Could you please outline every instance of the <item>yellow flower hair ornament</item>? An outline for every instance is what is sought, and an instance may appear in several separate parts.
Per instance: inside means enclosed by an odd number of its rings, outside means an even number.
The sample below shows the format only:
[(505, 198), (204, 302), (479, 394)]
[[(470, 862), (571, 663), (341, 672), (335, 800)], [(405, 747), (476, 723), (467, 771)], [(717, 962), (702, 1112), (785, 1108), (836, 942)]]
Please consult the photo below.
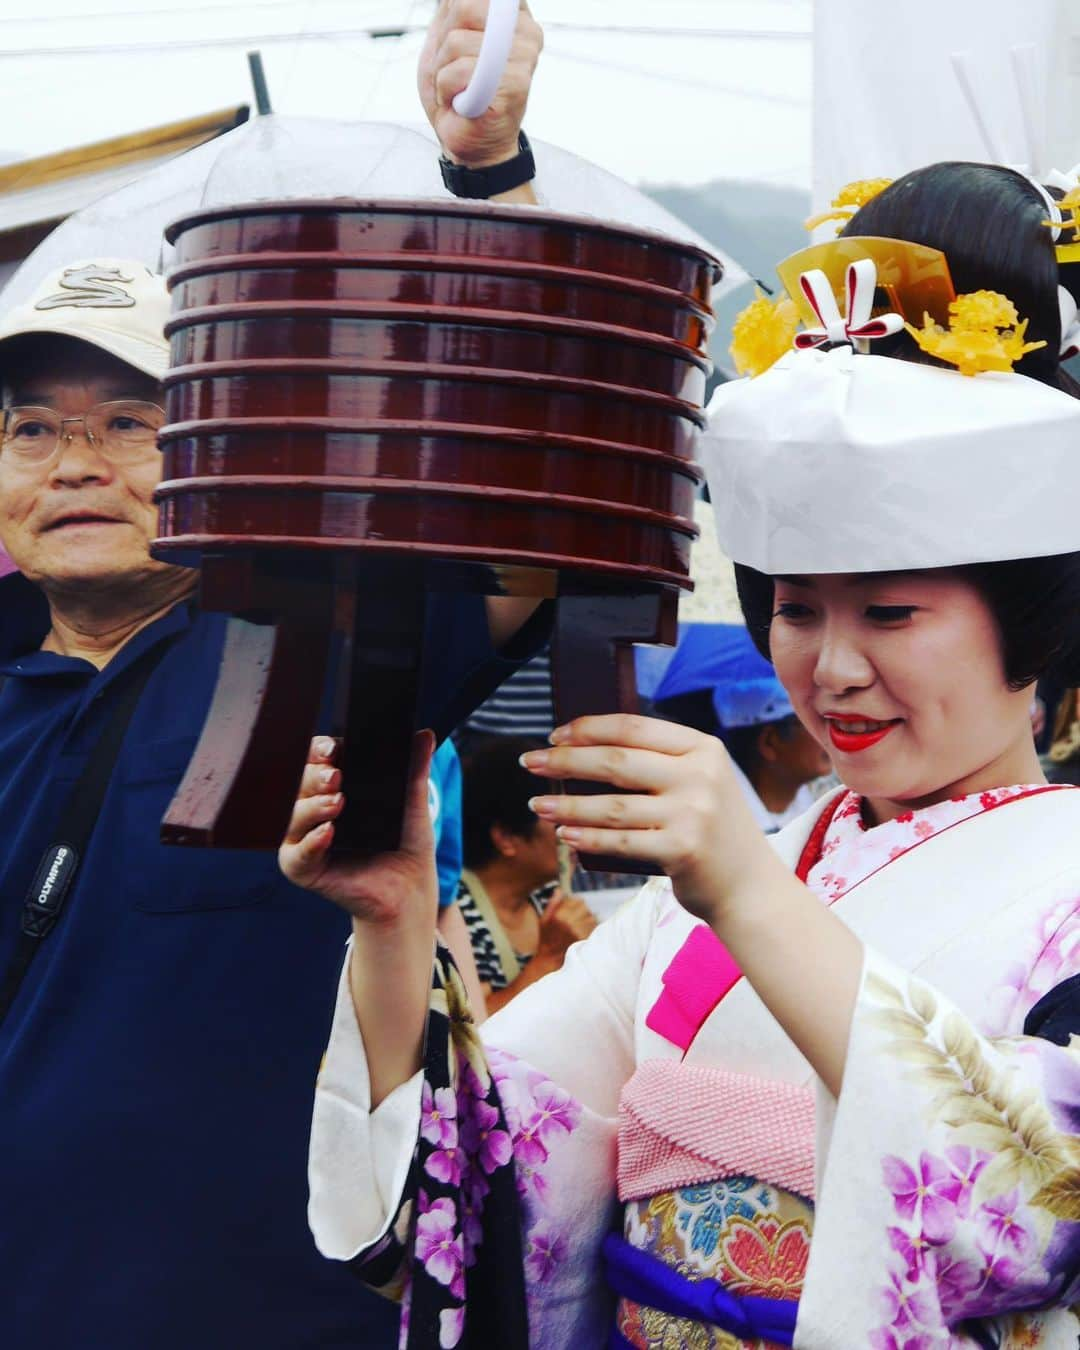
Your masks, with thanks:
[(1042, 223), (1049, 228), (1067, 228), (1080, 232), (1080, 219), (1076, 216), (1080, 208), (1080, 185), (1073, 185), (1057, 204), (1061, 219), (1057, 221), (1050, 219)]
[(793, 301), (785, 296), (773, 302), (759, 290), (755, 290), (755, 300), (740, 312), (734, 323), (730, 351), (738, 374), (757, 377), (772, 367), (792, 346), (799, 322), (797, 309)]
[(833, 220), (838, 221), (837, 234), (856, 212), (873, 199), (893, 182), (889, 177), (854, 181), (844, 186), (831, 203), (832, 210), (813, 216), (805, 221), (805, 228), (811, 232), (820, 225)]
[(1009, 372), (1024, 355), (1047, 345), (1045, 341), (1025, 342), (1028, 320), (1021, 321), (1014, 304), (1005, 296), (996, 292), (983, 290), (958, 296), (949, 307), (950, 322), (948, 330), (936, 324), (926, 314), (921, 330), (905, 323), (907, 330), (922, 350), (935, 357), (957, 367), (961, 374), (969, 376), (988, 371)]
[[(1048, 173), (1045, 184), (1032, 179), (1033, 184), (1044, 198), (1049, 208), (1049, 218), (1042, 221), (1043, 225), (1051, 231), (1059, 264), (1080, 262), (1080, 164), (1076, 164), (1066, 174), (1054, 169)], [(1051, 187), (1063, 193), (1061, 200), (1056, 200), (1049, 191)], [(1072, 236), (1064, 241), (1062, 236), (1067, 230)]]

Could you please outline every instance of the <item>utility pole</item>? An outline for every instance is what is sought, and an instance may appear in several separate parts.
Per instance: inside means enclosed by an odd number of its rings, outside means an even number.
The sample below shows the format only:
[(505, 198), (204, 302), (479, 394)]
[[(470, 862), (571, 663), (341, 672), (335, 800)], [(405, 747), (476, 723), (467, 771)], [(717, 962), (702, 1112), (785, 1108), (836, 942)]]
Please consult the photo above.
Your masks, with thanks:
[(257, 115), (267, 115), (272, 113), (272, 109), (262, 59), (261, 52), (257, 51), (248, 52), (248, 61), (256, 105)]

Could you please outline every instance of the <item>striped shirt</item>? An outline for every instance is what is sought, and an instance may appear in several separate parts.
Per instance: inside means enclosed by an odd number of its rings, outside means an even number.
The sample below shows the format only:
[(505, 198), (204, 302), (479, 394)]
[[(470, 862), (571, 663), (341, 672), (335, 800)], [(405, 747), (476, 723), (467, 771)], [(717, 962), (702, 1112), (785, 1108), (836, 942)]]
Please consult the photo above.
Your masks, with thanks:
[(535, 657), (517, 670), (468, 718), (463, 728), (463, 739), (472, 740), (488, 736), (521, 736), (545, 740), (554, 727), (550, 650), (546, 645)]
[[(465, 923), (468, 932), (479, 979), (483, 983), (488, 984), (493, 991), (503, 989), (510, 983), (498, 952), (497, 945), (486, 920), (480, 910), (466, 882), (463, 878), (459, 885), (456, 899), (459, 911)], [(530, 894), (528, 900), (538, 915), (542, 915), (558, 883), (553, 883)], [(532, 956), (514, 951), (518, 961), (523, 969)]]

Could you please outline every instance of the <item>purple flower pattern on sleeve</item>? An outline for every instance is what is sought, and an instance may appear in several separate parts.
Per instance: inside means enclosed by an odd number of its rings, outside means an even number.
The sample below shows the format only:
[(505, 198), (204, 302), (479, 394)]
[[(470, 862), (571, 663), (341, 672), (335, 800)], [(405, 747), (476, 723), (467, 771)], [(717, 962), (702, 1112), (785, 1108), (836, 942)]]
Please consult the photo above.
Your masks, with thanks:
[(886, 1158), (884, 1162), (885, 1181), (893, 1195), (896, 1210), (900, 1218), (913, 1224), (921, 1239), (930, 1244), (946, 1243), (954, 1234), (956, 1223), (956, 1203), (959, 1192), (959, 1184), (952, 1170), (944, 1161), (923, 1151), (914, 1169), (899, 1158)]
[(455, 1298), (464, 1298), (464, 1258), (463, 1239), (458, 1227), (456, 1208), (451, 1198), (443, 1197), (430, 1201), (422, 1189), (418, 1197), (418, 1212), (415, 1240), (415, 1257), (438, 1283), (446, 1287)]
[(433, 1088), (425, 1081), (423, 1087), (420, 1138), (433, 1146), (424, 1163), (424, 1170), (431, 1177), (445, 1185), (457, 1186), (461, 1179), (463, 1154), (459, 1146), (457, 1108), (457, 1100), (452, 1088)]
[[(583, 1108), (544, 1075), (502, 1051), (485, 1051), (469, 1012), (464, 989), (449, 957), (442, 951), (434, 973), (417, 1146), (410, 1178), (390, 1233), (357, 1259), (356, 1267), (365, 1280), (402, 1299), (400, 1350), (477, 1350), (497, 1342), (509, 1350), (526, 1350), (530, 1296), (548, 1283), (567, 1259), (569, 1244), (549, 1213), (547, 1172), (552, 1151), (575, 1130)], [(521, 1321), (518, 1330), (491, 1321), (505, 1314), (508, 1290), (517, 1285)]]
[(510, 1136), (506, 1130), (499, 1128), (500, 1118), (499, 1112), (484, 1101), (467, 1093), (465, 1099), (469, 1109), (463, 1121), (461, 1134), (463, 1148), (475, 1167), (477, 1163), (484, 1174), (489, 1175), (499, 1168), (508, 1164), (512, 1155)]
[(537, 1295), (566, 1259), (567, 1241), (554, 1224), (548, 1197), (547, 1168), (553, 1151), (571, 1134), (581, 1120), (582, 1108), (570, 1095), (546, 1077), (511, 1055), (493, 1048), (488, 1051), (492, 1074), (498, 1088), (511, 1136), (518, 1194), (521, 1204), (528, 1297), (531, 1308)]
[(870, 1340), (875, 1350), (928, 1350), (962, 1343), (953, 1334), (959, 1324), (998, 1327), (1000, 1318), (1058, 1300), (1075, 1278), (1080, 1244), (1080, 1139), (1056, 1131), (1046, 1101), (1017, 1066), (1038, 1067), (1041, 1055), (1069, 1053), (1041, 1042), (984, 1042), (958, 1013), (940, 1007), (932, 991), (913, 980), (902, 990), (873, 975), (867, 989), (879, 1008), (870, 1016), (891, 1035), (890, 1050), (909, 1065), (908, 1076), (930, 1088), (928, 1112), (935, 1136), (957, 1141), (910, 1159), (890, 1154), (882, 1159), (881, 1181), (891, 1198), (893, 1222), (888, 1228), (889, 1284), (880, 1291), (880, 1323)]
[(390, 1232), (355, 1262), (358, 1273), (369, 1283), (402, 1300), (400, 1350), (473, 1350), (496, 1342), (512, 1350), (527, 1350), (528, 1334), (525, 1287), (525, 1260), (521, 1244), (521, 1209), (516, 1182), (510, 1129), (458, 974), (449, 955), (441, 949), (433, 974), (417, 1143), (409, 1178)]
[(1022, 957), (1009, 966), (993, 994), (983, 1022), (983, 1029), (989, 1036), (1001, 1036), (1022, 1024), (1024, 1017), (1043, 996), (1080, 967), (1080, 902), (1072, 893), (1047, 908), (1040, 918)]

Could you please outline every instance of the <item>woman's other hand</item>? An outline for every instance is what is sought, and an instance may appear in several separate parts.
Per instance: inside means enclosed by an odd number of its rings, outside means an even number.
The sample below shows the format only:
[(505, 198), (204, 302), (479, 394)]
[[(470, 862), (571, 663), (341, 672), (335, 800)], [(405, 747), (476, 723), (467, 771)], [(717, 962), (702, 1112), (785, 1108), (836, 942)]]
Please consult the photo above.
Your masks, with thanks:
[(279, 864), (286, 877), (298, 886), (320, 893), (361, 922), (388, 925), (415, 920), (427, 923), (434, 929), (437, 905), (437, 882), (427, 784), (435, 737), (427, 730), (415, 737), (401, 844), (397, 851), (372, 857), (335, 859), (330, 856), (336, 821), (344, 804), (341, 771), (333, 765), (336, 743), (329, 737), (314, 738), (286, 837), (279, 850)]
[(428, 804), (428, 778), (435, 737), (425, 730), (415, 738), (400, 848), (371, 858), (331, 858), (335, 825), (344, 803), (342, 776), (333, 763), (335, 744), (331, 738), (314, 739), (286, 837), (279, 851), (279, 864), (285, 876), (295, 884), (323, 895), (352, 915), (353, 938), (348, 969), (353, 1006), (367, 1058), (371, 1109), (416, 1073), (420, 1066), (431, 984), (437, 916), (438, 890), (433, 834)]

